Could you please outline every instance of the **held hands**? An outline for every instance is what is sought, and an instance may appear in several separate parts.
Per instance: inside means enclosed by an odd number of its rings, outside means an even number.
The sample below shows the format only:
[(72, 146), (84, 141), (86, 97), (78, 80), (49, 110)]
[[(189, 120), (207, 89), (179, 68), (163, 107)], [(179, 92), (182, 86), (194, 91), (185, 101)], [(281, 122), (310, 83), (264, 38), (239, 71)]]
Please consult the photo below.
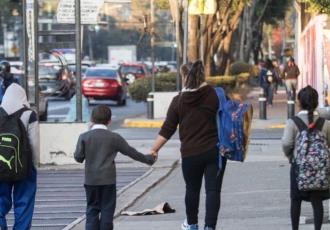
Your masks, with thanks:
[(151, 150), (149, 154), (145, 155), (146, 159), (147, 162), (145, 162), (149, 165), (152, 165), (156, 162), (158, 157), (158, 153), (155, 151)]
[(158, 152), (156, 150), (152, 149), (151, 148), (150, 153), (153, 157), (155, 162), (157, 161), (158, 157)]

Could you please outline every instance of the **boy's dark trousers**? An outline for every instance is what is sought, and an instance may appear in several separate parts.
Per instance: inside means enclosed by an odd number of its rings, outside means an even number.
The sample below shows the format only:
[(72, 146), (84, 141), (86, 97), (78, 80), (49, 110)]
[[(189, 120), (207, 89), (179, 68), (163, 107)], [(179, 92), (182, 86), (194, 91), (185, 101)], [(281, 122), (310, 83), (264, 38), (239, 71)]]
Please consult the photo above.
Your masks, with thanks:
[(110, 185), (101, 185), (95, 186), (89, 185), (85, 185), (86, 196), (87, 200), (86, 219), (86, 230), (113, 230), (113, 218), (116, 205), (116, 184)]

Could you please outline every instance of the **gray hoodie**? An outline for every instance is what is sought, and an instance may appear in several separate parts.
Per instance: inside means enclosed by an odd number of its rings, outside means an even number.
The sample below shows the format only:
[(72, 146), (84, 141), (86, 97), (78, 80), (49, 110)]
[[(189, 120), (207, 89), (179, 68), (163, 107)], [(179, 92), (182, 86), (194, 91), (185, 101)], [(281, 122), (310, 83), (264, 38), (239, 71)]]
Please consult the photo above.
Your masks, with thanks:
[[(6, 111), (8, 115), (12, 114), (24, 107), (30, 108), (25, 91), (19, 84), (13, 83), (7, 89), (4, 95), (2, 100), (1, 107)], [(39, 163), (40, 155), (40, 144), (39, 129), (39, 125), (36, 112), (30, 110), (24, 112), (21, 117), (21, 119), (28, 133), (29, 140), (31, 145), (33, 156), (33, 162), (36, 167)]]
[[(296, 143), (298, 139), (299, 133), (299, 131), (292, 119), (288, 119), (286, 125), (282, 139), (282, 148), (285, 155), (290, 161), (297, 155)], [(328, 146), (330, 146), (330, 125), (329, 121), (325, 121), (325, 123), (322, 129), (322, 131), (325, 136), (326, 137)], [(301, 111), (296, 115), (303, 120), (306, 125), (308, 124), (308, 118), (307, 111)], [(314, 121), (316, 121), (319, 117), (319, 115), (315, 110), (314, 115)]]

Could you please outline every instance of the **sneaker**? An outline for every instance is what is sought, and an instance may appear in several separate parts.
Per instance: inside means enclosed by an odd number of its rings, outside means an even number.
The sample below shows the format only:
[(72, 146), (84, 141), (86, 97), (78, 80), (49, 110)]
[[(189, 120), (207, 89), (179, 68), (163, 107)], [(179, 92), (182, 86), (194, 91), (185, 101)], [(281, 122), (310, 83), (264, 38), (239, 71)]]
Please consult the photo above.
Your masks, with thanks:
[(194, 224), (190, 225), (186, 222), (188, 221), (186, 219), (183, 224), (181, 226), (182, 230), (198, 230), (198, 224)]

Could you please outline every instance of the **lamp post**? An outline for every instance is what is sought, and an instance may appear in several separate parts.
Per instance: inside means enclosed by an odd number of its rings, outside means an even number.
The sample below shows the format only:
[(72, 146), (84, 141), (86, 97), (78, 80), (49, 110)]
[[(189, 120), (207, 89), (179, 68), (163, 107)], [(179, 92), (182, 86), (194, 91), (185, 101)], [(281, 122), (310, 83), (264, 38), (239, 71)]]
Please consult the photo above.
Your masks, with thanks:
[(76, 39), (76, 121), (78, 122), (82, 122), (82, 102), (81, 81), (81, 15), (80, 0), (75, 0), (75, 29), (76, 35), (75, 33)]

